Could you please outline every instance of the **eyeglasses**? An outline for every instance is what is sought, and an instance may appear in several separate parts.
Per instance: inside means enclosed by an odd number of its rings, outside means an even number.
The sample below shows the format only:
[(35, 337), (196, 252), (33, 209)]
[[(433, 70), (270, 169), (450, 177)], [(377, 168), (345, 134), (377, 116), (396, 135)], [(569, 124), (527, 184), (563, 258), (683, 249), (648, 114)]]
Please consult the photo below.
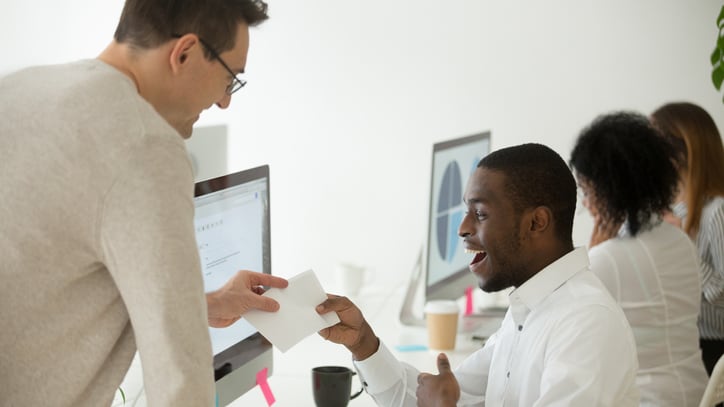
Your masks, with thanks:
[[(212, 46), (202, 39), (203, 38), (198, 37), (199, 41), (209, 52), (227, 71), (231, 76), (231, 82), (227, 86), (225, 90), (227, 95), (231, 95), (246, 85), (246, 80), (238, 78), (238, 77), (229, 67), (224, 61), (216, 50)], [(180, 38), (182, 36), (178, 34), (173, 34), (172, 37), (176, 38)]]

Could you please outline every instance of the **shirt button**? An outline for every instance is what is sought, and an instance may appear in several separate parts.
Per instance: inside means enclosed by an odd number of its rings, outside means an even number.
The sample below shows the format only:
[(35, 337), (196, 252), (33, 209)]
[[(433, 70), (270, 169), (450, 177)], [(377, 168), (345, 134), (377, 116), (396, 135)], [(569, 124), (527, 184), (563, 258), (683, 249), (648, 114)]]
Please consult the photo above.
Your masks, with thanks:
[(507, 378), (511, 377), (510, 376), (510, 372), (508, 371), (506, 375)]
[(519, 325), (518, 328), (519, 331), (522, 331), (523, 327), (522, 325)]

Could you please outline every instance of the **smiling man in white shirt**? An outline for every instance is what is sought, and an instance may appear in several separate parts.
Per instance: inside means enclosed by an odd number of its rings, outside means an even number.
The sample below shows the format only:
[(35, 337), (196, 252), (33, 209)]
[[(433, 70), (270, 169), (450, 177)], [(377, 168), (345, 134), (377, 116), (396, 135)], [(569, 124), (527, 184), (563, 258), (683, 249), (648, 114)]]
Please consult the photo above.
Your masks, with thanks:
[(336, 311), (342, 322), (319, 332), (327, 340), (345, 345), (352, 353), (355, 365), (368, 393), (382, 406), (637, 406), (640, 397), (634, 380), (638, 366), (634, 339), (624, 314), (597, 277), (591, 273), (585, 248), (574, 249), (571, 236), (576, 200), (576, 185), (572, 174), (561, 157), (549, 148), (539, 144), (525, 144), (496, 151), (482, 159), (467, 186), (464, 197), (467, 211), (458, 230), (467, 249), (476, 253), (469, 269), (478, 277), (481, 290), (492, 293), (512, 286), (509, 309), (500, 328), (484, 345), (452, 372), (445, 354), (438, 356), (439, 374), (420, 373), (412, 367), (398, 361), (378, 338), (357, 307), (346, 298), (332, 296), (317, 308), (320, 313)]

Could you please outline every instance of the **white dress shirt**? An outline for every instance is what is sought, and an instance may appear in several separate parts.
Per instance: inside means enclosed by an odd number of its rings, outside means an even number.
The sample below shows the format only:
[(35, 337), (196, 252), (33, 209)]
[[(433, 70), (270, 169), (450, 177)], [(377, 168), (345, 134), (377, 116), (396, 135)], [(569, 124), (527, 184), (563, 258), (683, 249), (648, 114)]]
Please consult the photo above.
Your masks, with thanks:
[[(500, 328), (486, 343), (484, 347), (467, 358), (454, 372), (463, 393), (458, 406), (638, 406), (639, 396), (635, 381), (637, 361), (634, 339), (624, 314), (597, 277), (589, 271), (586, 248), (579, 248), (562, 257), (542, 270), (510, 294), (510, 305)], [(379, 351), (369, 358), (354, 363), (368, 393), (382, 406), (415, 406), (418, 370), (397, 360), (381, 342)]]
[(683, 231), (665, 222), (661, 222), (650, 230), (641, 232), (635, 237), (630, 237), (623, 227), (618, 237), (599, 244), (590, 250), (591, 269), (601, 280), (624, 310), (635, 336), (638, 351), (639, 369), (637, 380), (641, 393), (641, 406), (670, 406), (675, 407), (698, 406), (708, 379), (701, 357), (697, 319), (700, 308), (701, 285), (698, 256), (695, 245)]

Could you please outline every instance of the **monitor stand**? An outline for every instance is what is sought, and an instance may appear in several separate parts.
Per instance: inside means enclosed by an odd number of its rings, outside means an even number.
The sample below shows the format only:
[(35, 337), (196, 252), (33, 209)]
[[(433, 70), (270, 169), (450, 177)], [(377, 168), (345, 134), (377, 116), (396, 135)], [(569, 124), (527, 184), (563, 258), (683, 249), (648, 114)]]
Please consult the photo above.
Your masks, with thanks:
[(421, 291), (422, 284), (420, 284), (422, 280), (423, 270), (422, 264), (423, 258), (423, 248), (421, 248), (417, 258), (417, 260), (412, 270), (409, 283), (405, 297), (402, 304), (399, 316), (400, 322), (405, 325), (412, 326), (425, 326), (425, 320), (423, 315), (415, 314), (414, 310), (416, 309), (421, 310), (423, 305), (416, 301), (416, 299), (421, 298), (419, 291)]

